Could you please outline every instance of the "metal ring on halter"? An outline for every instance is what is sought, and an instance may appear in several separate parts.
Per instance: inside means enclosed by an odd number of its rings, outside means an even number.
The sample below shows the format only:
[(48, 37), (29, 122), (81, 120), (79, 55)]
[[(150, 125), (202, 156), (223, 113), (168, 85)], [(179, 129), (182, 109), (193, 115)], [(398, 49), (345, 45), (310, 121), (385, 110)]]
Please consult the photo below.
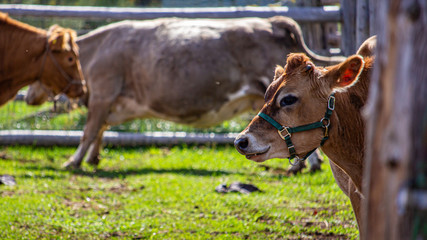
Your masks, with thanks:
[(291, 158), (289, 158), (289, 162), (292, 166), (296, 166), (300, 163), (301, 159), (297, 156), (293, 159), (295, 159), (294, 163)]
[[(330, 119), (328, 118), (323, 117), (320, 121), (323, 125), (322, 127), (324, 128), (328, 128), (330, 124)], [(326, 124), (325, 122), (326, 120)]]

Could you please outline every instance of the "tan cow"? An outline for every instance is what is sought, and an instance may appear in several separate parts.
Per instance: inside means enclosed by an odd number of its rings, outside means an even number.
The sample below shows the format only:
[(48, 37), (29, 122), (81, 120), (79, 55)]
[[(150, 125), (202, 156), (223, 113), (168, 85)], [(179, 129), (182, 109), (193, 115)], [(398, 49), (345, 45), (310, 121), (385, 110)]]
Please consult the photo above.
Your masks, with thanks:
[[(260, 109), (264, 93), (275, 72), (264, 71), (281, 63), (283, 55), (294, 51), (305, 52), (321, 63), (344, 60), (340, 58), (331, 58), (319, 56), (313, 53), (305, 46), (299, 26), (294, 20), (284, 17), (275, 17), (268, 19), (253, 18), (233, 19), (160, 19), (145, 21), (125, 21), (109, 25), (93, 31), (79, 38), (77, 42), (79, 46), (83, 71), (88, 83), (89, 93), (88, 118), (83, 137), (75, 154), (65, 165), (69, 167), (79, 167), (88, 150), (87, 162), (97, 165), (103, 131), (110, 125), (119, 124), (135, 118), (158, 118), (199, 127), (213, 126), (251, 109)], [(27, 102), (34, 102), (37, 96), (27, 96)], [(29, 91), (31, 95), (36, 91)]]
[(320, 146), (323, 152), (328, 156), (335, 179), (339, 186), (350, 199), (355, 213), (358, 224), (360, 227), (360, 209), (362, 197), (362, 180), (364, 157), (364, 139), (365, 127), (361, 111), (367, 99), (370, 74), (374, 59), (372, 55), (375, 48), (375, 38), (371, 38), (362, 45), (358, 52), (366, 56), (354, 55), (348, 58), (343, 63), (325, 68), (314, 65), (308, 57), (303, 54), (290, 54), (287, 59), (287, 63), (284, 69), (280, 67), (276, 68), (274, 80), (265, 93), (265, 103), (260, 112), (251, 122), (248, 126), (235, 140), (235, 145), (238, 151), (249, 159), (258, 162), (273, 158), (288, 158), (294, 155), (299, 158), (303, 158), (310, 152)]
[(52, 94), (66, 93), (71, 98), (83, 96), (85, 90), (83, 77), (78, 57), (78, 48), (75, 42), (76, 34), (73, 30), (62, 28), (56, 25), (52, 26), (48, 31), (42, 30), (12, 19), (6, 14), (0, 12), (0, 106), (4, 104), (15, 96), (20, 88), (40, 80)]

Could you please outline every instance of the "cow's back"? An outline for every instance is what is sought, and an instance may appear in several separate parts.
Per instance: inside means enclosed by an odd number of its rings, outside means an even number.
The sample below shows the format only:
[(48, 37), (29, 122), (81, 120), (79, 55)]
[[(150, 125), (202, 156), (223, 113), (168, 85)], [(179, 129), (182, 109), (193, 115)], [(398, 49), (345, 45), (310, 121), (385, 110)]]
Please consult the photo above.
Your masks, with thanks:
[(113, 24), (97, 30), (79, 39), (78, 43), (80, 48), (83, 70), (87, 79), (90, 92), (96, 91), (98, 95), (103, 95), (103, 89), (120, 89), (119, 98), (112, 112), (123, 111), (119, 118), (109, 118), (115, 123), (137, 117), (157, 117), (182, 123), (198, 125), (213, 125), (262, 103), (262, 99), (265, 89), (273, 77), (273, 67), (283, 61), (288, 51), (285, 44), (272, 37), (272, 27), (268, 20), (255, 18), (248, 18), (239, 20), (185, 19), (161, 19), (146, 21), (125, 21)]

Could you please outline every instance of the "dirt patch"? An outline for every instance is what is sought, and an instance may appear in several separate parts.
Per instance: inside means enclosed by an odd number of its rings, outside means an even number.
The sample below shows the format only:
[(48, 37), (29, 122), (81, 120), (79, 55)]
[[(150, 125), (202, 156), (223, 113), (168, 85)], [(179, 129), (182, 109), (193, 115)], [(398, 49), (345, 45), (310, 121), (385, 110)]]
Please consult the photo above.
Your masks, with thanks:
[(298, 210), (296, 211), (301, 211), (306, 212), (314, 216), (319, 214), (319, 216), (332, 216), (336, 214), (340, 211), (343, 210), (336, 207), (330, 206), (332, 207), (296, 207), (292, 208)]
[(346, 235), (342, 234), (326, 233), (324, 233), (317, 231), (313, 232), (303, 233), (300, 235), (301, 236), (288, 238), (289, 239), (294, 240), (292, 239), (299, 240), (314, 239), (329, 240), (342, 239), (346, 239), (350, 238)]
[(87, 187), (71, 186), (67, 188), (74, 191), (85, 192), (96, 191), (111, 192), (116, 194), (120, 194), (132, 192), (137, 192), (142, 190), (146, 187), (142, 185), (137, 187), (131, 187), (125, 182), (123, 182), (116, 185), (108, 187), (103, 187), (93, 186)]
[(3, 197), (9, 197), (14, 195), (17, 193), (14, 191), (2, 191), (0, 193), (2, 198)]
[(222, 235), (232, 235), (236, 237), (239, 237), (241, 239), (249, 239), (250, 236), (246, 234), (245, 235), (241, 235), (243, 234), (239, 232), (231, 232), (217, 231), (216, 231), (208, 233), (212, 236), (216, 236), (215, 237)]
[(309, 227), (316, 226), (322, 229), (327, 229), (331, 226), (330, 225), (328, 222), (324, 221), (317, 221), (301, 220), (297, 220), (295, 221), (288, 221), (284, 224), (289, 224), (293, 226), (298, 225), (298, 226)]
[[(117, 231), (113, 231), (115, 232), (111, 232), (103, 233), (99, 236), (104, 239), (119, 238), (129, 237), (129, 234), (123, 232)], [(136, 239), (135, 238), (132, 238), (132, 239)], [(137, 239), (138, 239), (140, 238), (136, 238)]]
[(73, 210), (104, 210), (108, 208), (108, 207), (104, 205), (91, 200), (90, 198), (86, 198), (85, 200), (75, 201), (65, 198), (62, 202), (65, 206), (69, 207)]
[(97, 215), (102, 217), (107, 215), (110, 214), (110, 207), (89, 198), (87, 198), (84, 200), (71, 200), (66, 198), (62, 200), (62, 204), (66, 206), (72, 210), (69, 211), (69, 215), (73, 217), (78, 218), (87, 211), (93, 211), (97, 212)]

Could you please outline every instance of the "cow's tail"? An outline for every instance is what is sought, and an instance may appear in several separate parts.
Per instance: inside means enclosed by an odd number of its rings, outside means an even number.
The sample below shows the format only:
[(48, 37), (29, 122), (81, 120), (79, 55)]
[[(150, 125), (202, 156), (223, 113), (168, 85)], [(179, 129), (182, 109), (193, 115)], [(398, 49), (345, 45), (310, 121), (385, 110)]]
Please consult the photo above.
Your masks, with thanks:
[(324, 63), (327, 65), (333, 65), (338, 64), (342, 62), (347, 58), (343, 56), (322, 56), (315, 53), (309, 49), (305, 43), (304, 39), (303, 38), (301, 33), (300, 35), (296, 35), (297, 40), (298, 44), (302, 47), (304, 51), (307, 55), (309, 57), (315, 61), (319, 62)]
[[(342, 62), (347, 58), (343, 56), (322, 56), (315, 53), (309, 49), (305, 43), (301, 29), (298, 23), (293, 20), (293, 19), (285, 17), (274, 17), (270, 19), (271, 22), (275, 22), (277, 24), (282, 26), (279, 27), (286, 29), (293, 35), (292, 37), (295, 42), (296, 45), (300, 48), (302, 48), (306, 55), (315, 61), (326, 65), (332, 65), (337, 64)], [(280, 20), (280, 18), (287, 18), (287, 20)]]

